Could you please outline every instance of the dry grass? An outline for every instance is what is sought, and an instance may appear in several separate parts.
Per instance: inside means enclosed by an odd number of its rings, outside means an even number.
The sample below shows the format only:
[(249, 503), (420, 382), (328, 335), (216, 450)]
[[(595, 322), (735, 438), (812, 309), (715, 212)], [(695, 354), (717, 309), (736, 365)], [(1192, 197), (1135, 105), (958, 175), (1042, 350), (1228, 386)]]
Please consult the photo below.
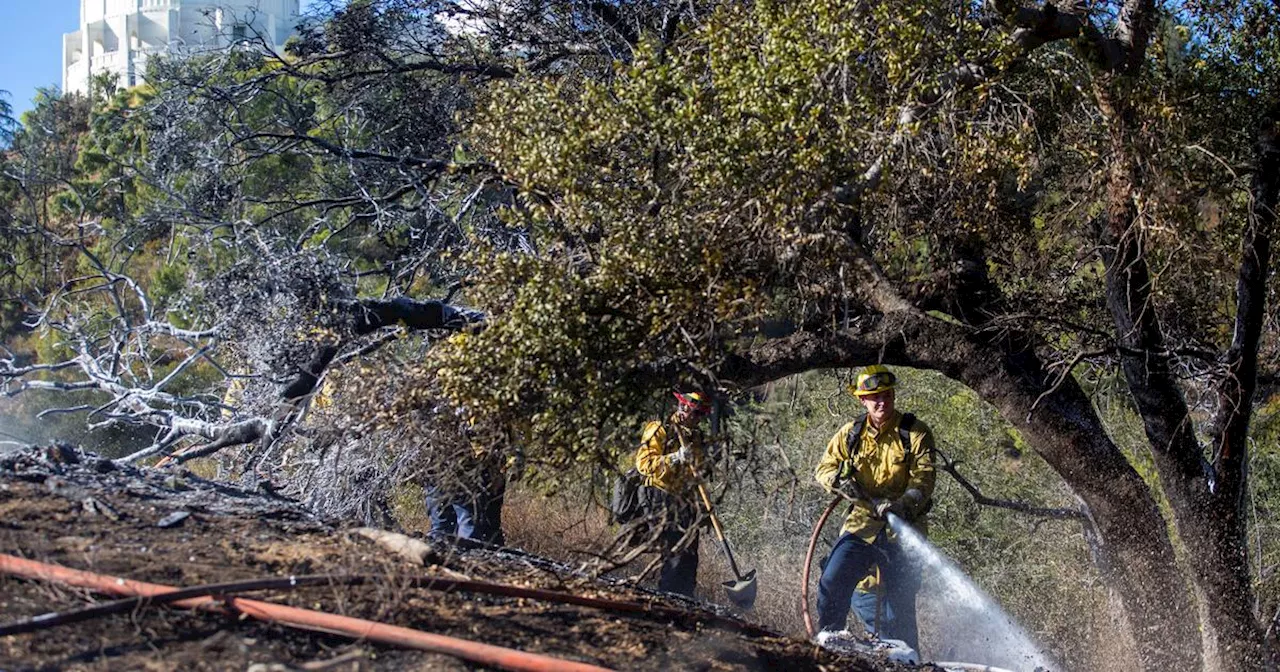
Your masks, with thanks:
[[(562, 497), (545, 497), (517, 489), (509, 490), (503, 514), (503, 524), (509, 544), (533, 553), (571, 564), (586, 563), (614, 540), (614, 530), (608, 525), (606, 512), (595, 505), (568, 502)], [(759, 591), (752, 619), (788, 634), (803, 635), (804, 629), (799, 610), (799, 584), (804, 549), (781, 551), (770, 549), (765, 554), (734, 546), (735, 557), (744, 572), (754, 568), (757, 572)], [(697, 597), (706, 601), (728, 605), (721, 583), (735, 578), (713, 532), (708, 529), (700, 535)], [(655, 556), (647, 554), (625, 567), (610, 573), (620, 577), (635, 577)], [(645, 584), (651, 587), (657, 582), (651, 576)], [(816, 586), (816, 569), (813, 579)]]
[[(803, 570), (804, 548), (792, 549), (766, 549), (762, 552), (734, 547), (735, 557), (742, 571), (757, 570), (758, 596), (751, 618), (787, 634), (804, 637), (805, 632), (801, 609), (801, 579)], [(719, 582), (732, 579), (733, 575), (713, 533), (703, 535), (703, 553), (699, 576), (700, 595), (714, 602), (727, 603)], [(816, 599), (817, 563), (815, 558), (810, 584), (810, 609)]]
[(565, 497), (549, 497), (530, 492), (518, 487), (510, 487), (507, 492), (502, 521), (508, 544), (536, 554), (570, 564), (582, 564), (589, 561), (613, 540), (613, 532), (607, 522), (607, 514), (602, 508), (590, 504), (576, 503)]

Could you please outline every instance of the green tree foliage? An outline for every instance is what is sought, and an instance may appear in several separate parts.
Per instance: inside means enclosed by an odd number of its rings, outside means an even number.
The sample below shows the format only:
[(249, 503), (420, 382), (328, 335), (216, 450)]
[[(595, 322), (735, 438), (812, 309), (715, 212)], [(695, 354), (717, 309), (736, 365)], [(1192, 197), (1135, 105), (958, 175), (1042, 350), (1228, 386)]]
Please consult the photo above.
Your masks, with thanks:
[[(189, 58), (151, 58), (144, 86), (119, 91), (107, 80), (96, 81), (90, 100), (66, 98), (85, 114), (71, 144), (57, 150), (33, 145), (54, 135), (33, 133), (20, 146), (32, 148), (0, 186), (18, 194), (37, 178), (47, 192), (26, 196), (31, 208), (8, 210), (5, 225), (41, 259), (40, 275), (12, 273), (12, 323), (38, 329), (0, 364), (6, 391), (95, 389), (108, 395), (87, 415), (91, 427), (145, 427), (157, 437), (131, 460), (191, 447), (208, 452), (265, 438), (252, 462), (262, 461), (292, 432), (327, 370), (399, 340), (406, 355), (423, 345), (408, 332), (427, 329), (456, 330), (479, 314), (421, 298), (456, 290), (470, 269), (460, 252), (476, 243), (507, 251), (527, 244), (526, 232), (491, 215), (511, 191), (473, 151), (458, 125), (490, 82), (531, 73), (599, 73), (649, 26), (665, 35), (694, 10), (693, 4), (640, 3), (631, 8), (567, 3), (548, 8), (536, 3), (460, 11), (450, 4), (403, 0), (334, 3), (319, 20), (305, 24), (280, 54), (248, 40), (234, 49)], [(52, 100), (38, 114), (54, 114)]]
[[(853, 284), (857, 270), (839, 261), (850, 249), (841, 213), (813, 215), (812, 208), (830, 188), (869, 165), (893, 118), (890, 102), (909, 94), (915, 80), (910, 70), (955, 57), (924, 47), (906, 54), (886, 46), (906, 43), (945, 47), (950, 43), (920, 39), (931, 30), (960, 30), (969, 39), (980, 39), (962, 26), (936, 23), (922, 7), (890, 10), (880, 4), (851, 9), (843, 3), (821, 3), (807, 8), (765, 4), (745, 14), (725, 9), (672, 47), (642, 43), (634, 60), (606, 82), (582, 84), (573, 80), (517, 81), (497, 91), (476, 122), (477, 141), (509, 179), (522, 188), (522, 207), (509, 213), (533, 232), (540, 255), (503, 254), (477, 265), (474, 295), (504, 315), (457, 353), (475, 365), (455, 364), (444, 351), (446, 383), (517, 417), (534, 417), (530, 434), (556, 436), (554, 443), (573, 453), (617, 439), (600, 433), (620, 426), (583, 408), (617, 412), (621, 395), (644, 389), (715, 363), (762, 320), (780, 317), (801, 321), (829, 320), (841, 300), (841, 277)], [(546, 354), (546, 369), (535, 377), (490, 364), (500, 351), (512, 367), (541, 367), (539, 354)], [(551, 371), (562, 371), (567, 361), (580, 368), (546, 386)]]
[[(530, 229), (535, 254), (477, 252), (473, 296), (494, 316), (487, 328), (434, 352), (447, 393), (525, 429), (529, 442), (548, 438), (560, 464), (625, 444), (626, 413), (640, 414), (645, 395), (673, 382), (729, 388), (808, 368), (856, 364), (879, 358), (944, 371), (999, 406), (1098, 514), (1132, 505), (1132, 514), (1099, 520), (1107, 543), (1133, 543), (1162, 567), (1118, 559), (1105, 563), (1129, 573), (1131, 610), (1158, 614), (1149, 632), (1186, 627), (1190, 597), (1172, 585), (1177, 571), (1168, 538), (1136, 540), (1132, 528), (1158, 533), (1155, 500), (1091, 410), (1072, 372), (1081, 362), (1124, 372), (1180, 539), (1192, 550), (1228, 666), (1261, 665), (1259, 615), (1241, 609), (1251, 591), (1233, 515), (1241, 482), (1238, 444), (1228, 446), (1227, 426), (1248, 427), (1255, 370), (1266, 380), (1276, 368), (1274, 279), (1265, 266), (1274, 219), (1274, 163), (1276, 16), (1271, 5), (1115, 3), (1086, 15), (1016, 5), (762, 3), (722, 8), (669, 44), (644, 44), (605, 81), (516, 79), (496, 91), (476, 119), (477, 145), (521, 192), (506, 217)], [(1200, 660), (1193, 646), (1175, 651), (1153, 638), (1138, 643), (1145, 665)], [(1073, 453), (1059, 423), (1083, 419), (1096, 428), (1073, 430), (1097, 448)], [(781, 323), (795, 332), (784, 339), (767, 339), (761, 328)], [(1184, 431), (1202, 421), (1209, 446)], [(1211, 506), (1226, 514), (1221, 525), (1205, 521)], [(1221, 380), (1242, 380), (1242, 398)]]
[[(516, 81), (497, 92), (477, 121), (478, 140), (506, 176), (522, 188), (522, 207), (511, 211), (535, 233), (539, 257), (501, 256), (484, 264), (474, 280), (483, 305), (515, 313), (467, 344), (480, 363), (492, 360), (491, 342), (513, 353), (546, 351), (552, 360), (608, 337), (614, 356), (593, 363), (615, 384), (649, 368), (661, 368), (663, 379), (685, 367), (712, 367), (770, 317), (800, 324), (856, 318), (857, 306), (841, 313), (856, 289), (870, 278), (850, 260), (862, 246), (887, 273), (925, 303), (965, 321), (974, 308), (946, 291), (972, 288), (973, 276), (998, 286), (1002, 320), (1033, 321), (1057, 349), (1091, 351), (1109, 342), (1100, 263), (1087, 257), (1096, 233), (1083, 225), (1101, 209), (1099, 184), (1087, 182), (1108, 143), (1084, 83), (1088, 65), (1069, 48), (1037, 53), (1004, 80), (981, 85), (945, 101), (935, 120), (905, 129), (910, 147), (889, 169), (889, 186), (860, 212), (818, 212), (813, 205), (876, 162), (904, 102), (927, 94), (945, 65), (989, 52), (1002, 63), (1000, 35), (931, 6), (852, 6), (837, 1), (798, 8), (765, 3), (749, 12), (723, 11), (674, 49), (647, 48), (608, 82)], [(1153, 119), (1141, 139), (1154, 194), (1150, 198), (1152, 265), (1203, 272), (1161, 274), (1157, 287), (1166, 327), (1179, 344), (1225, 347), (1232, 336), (1222, 300), (1234, 289), (1239, 236), (1223, 222), (1243, 219), (1242, 183), (1221, 172), (1252, 161), (1247, 119), (1259, 109), (1251, 96), (1225, 107), (1206, 95), (1226, 73), (1210, 61), (1214, 48), (1186, 42), (1189, 29), (1170, 20), (1160, 48), (1178, 54), (1137, 97)], [(522, 388), (528, 377), (489, 366), (466, 369), (464, 393), (538, 407), (537, 391)], [(595, 378), (579, 374), (560, 381), (576, 400), (605, 393)], [(586, 318), (526, 328), (534, 312)], [(1224, 124), (1241, 130), (1235, 137), (1209, 131)], [(511, 366), (533, 366), (524, 356)]]

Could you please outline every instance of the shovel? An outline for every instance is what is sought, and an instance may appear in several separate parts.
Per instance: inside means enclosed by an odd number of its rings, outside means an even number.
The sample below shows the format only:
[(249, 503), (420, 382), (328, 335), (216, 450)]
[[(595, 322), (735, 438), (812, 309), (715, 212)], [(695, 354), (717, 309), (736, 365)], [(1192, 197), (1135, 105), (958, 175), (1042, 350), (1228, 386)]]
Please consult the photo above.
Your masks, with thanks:
[(756, 573), (754, 569), (744, 574), (740, 571), (717, 516), (715, 514), (709, 497), (703, 484), (699, 482), (697, 487), (710, 519), (717, 538), (723, 549), (736, 579), (722, 583), (728, 597), (733, 603), (744, 610), (752, 609), (757, 593), (757, 586)]
[[(726, 538), (719, 520), (714, 511), (711, 501), (700, 478), (697, 482), (697, 488), (710, 519), (717, 538), (723, 549), (736, 579), (731, 581), (721, 582), (730, 601), (744, 610), (749, 610), (753, 607), (757, 592), (756, 572), (754, 569), (744, 574), (740, 571)], [(682, 448), (688, 450), (683, 433), (677, 428), (675, 432)]]

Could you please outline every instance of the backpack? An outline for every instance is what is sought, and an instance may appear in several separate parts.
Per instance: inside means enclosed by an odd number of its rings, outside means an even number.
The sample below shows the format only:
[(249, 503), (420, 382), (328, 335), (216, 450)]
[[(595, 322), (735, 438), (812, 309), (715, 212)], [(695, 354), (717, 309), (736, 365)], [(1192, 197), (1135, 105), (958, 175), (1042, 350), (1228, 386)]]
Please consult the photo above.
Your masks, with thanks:
[[(647, 514), (648, 500), (645, 478), (634, 465), (614, 478), (609, 508), (609, 524), (626, 524)], [(648, 441), (651, 435), (647, 434), (642, 439)]]
[(634, 466), (615, 478), (609, 508), (609, 524), (625, 524), (645, 515), (644, 478)]

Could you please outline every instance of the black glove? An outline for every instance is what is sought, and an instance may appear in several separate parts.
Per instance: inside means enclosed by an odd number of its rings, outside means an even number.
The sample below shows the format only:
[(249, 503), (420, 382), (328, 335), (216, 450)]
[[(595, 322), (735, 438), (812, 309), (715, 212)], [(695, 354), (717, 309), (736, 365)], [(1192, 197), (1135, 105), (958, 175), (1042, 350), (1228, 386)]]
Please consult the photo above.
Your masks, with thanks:
[(877, 500), (873, 503), (878, 516), (884, 518), (891, 513), (909, 522), (915, 519), (921, 503), (924, 499), (923, 494), (920, 490), (912, 488), (907, 490), (901, 497), (893, 500)]
[(839, 478), (833, 486), (833, 491), (838, 494), (850, 500), (857, 500), (863, 498), (863, 494), (860, 488), (855, 481), (851, 479), (847, 480), (839, 480)]

